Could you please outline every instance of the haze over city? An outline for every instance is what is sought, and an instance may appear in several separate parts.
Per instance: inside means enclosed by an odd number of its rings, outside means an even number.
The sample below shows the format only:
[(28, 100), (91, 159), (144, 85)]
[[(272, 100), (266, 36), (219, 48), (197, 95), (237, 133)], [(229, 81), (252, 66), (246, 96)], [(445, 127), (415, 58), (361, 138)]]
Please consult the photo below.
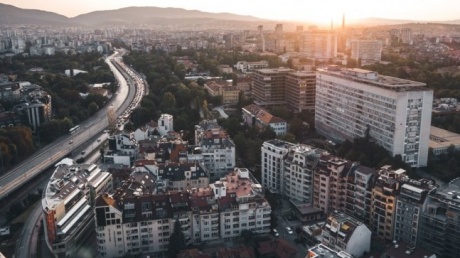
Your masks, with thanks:
[(459, 19), (460, 1), (450, 0), (407, 0), (403, 1), (393, 0), (382, 1), (372, 0), (351, 0), (347, 1), (337, 0), (310, 1), (298, 0), (273, 1), (256, 0), (248, 1), (236, 0), (229, 3), (224, 1), (188, 0), (171, 0), (167, 1), (153, 0), (128, 0), (94, 1), (84, 0), (77, 3), (67, 0), (60, 1), (44, 0), (39, 2), (32, 0), (4, 0), (0, 3), (10, 4), (20, 8), (46, 10), (71, 17), (94, 11), (115, 9), (133, 6), (173, 7), (210, 12), (225, 12), (276, 20), (293, 20), (327, 24), (332, 20), (336, 23), (340, 22), (343, 13), (347, 16), (347, 20), (351, 20), (372, 17), (391, 19), (398, 19), (422, 21), (435, 21)]

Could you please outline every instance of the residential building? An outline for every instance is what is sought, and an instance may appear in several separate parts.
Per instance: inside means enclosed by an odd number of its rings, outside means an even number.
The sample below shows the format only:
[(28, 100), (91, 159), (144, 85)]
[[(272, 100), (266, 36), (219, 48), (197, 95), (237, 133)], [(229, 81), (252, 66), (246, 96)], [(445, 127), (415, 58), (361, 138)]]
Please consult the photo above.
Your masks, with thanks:
[(104, 151), (103, 159), (105, 164), (122, 164), (127, 166), (131, 166), (136, 158), (137, 152), (136, 150), (137, 148), (134, 142), (130, 137), (130, 135), (126, 134), (118, 134), (120, 135), (115, 135), (108, 137), (108, 150)]
[(435, 253), (441, 257), (452, 258), (457, 257), (460, 253), (460, 246), (457, 244), (460, 243), (460, 229), (458, 225), (460, 225), (460, 178), (456, 178), (444, 186), (430, 192), (427, 197), (420, 214), (418, 238), (418, 246), (422, 247), (430, 251)]
[(319, 161), (320, 155), (326, 151), (301, 144), (290, 147), (286, 155), (283, 160), (283, 172), (282, 176), (284, 180), (282, 187), (282, 193), (292, 201), (300, 203), (313, 203), (313, 186), (314, 178), (313, 171)]
[(392, 156), (401, 155), (403, 161), (414, 167), (422, 167), (427, 165), (429, 136), (431, 119), (431, 109), (433, 98), (433, 91), (426, 88), (424, 83), (380, 75), (376, 72), (360, 69), (348, 69), (331, 66), (325, 69), (317, 69), (317, 82), (315, 106), (315, 125), (317, 132), (336, 141), (352, 140), (357, 137), (363, 137), (367, 134), (377, 143), (387, 150)]
[(42, 198), (43, 220), (45, 239), (47, 245), (51, 253), (57, 258), (64, 257), (74, 257), (82, 243), (94, 230), (94, 217), (93, 206), (95, 198), (104, 192), (111, 191), (112, 187), (112, 177), (110, 173), (104, 172), (96, 165), (82, 164), (74, 165), (66, 160), (57, 166), (47, 185)]
[(286, 103), (285, 95), (286, 83), (286, 75), (294, 70), (287, 68), (283, 68), (271, 69), (265, 68), (267, 69), (259, 69), (254, 71), (253, 77), (253, 81), (252, 94), (255, 100), (255, 104), (265, 107), (266, 106), (270, 106), (285, 105)]
[(411, 44), (413, 43), (412, 38), (412, 29), (408, 28), (404, 28), (400, 30), (400, 41), (405, 44)]
[(394, 170), (388, 165), (380, 168), (378, 177), (372, 190), (371, 208), (370, 227), (375, 237), (379, 239), (391, 241), (394, 240), (395, 211), (396, 209), (396, 196), (400, 188), (401, 182), (407, 179), (406, 171), (402, 169)]
[(402, 241), (413, 247), (417, 246), (418, 233), (420, 218), (427, 195), (431, 190), (435, 188), (435, 181), (424, 179), (417, 180), (407, 179), (401, 187), (396, 202), (394, 233), (394, 240), (398, 241)]
[(337, 58), (337, 36), (335, 32), (324, 30), (310, 30), (302, 33), (300, 41), (300, 52), (307, 58), (313, 59), (321, 61), (327, 61), (333, 58)]
[(421, 247), (416, 247), (407, 243), (399, 241), (394, 241), (392, 245), (387, 246), (380, 257), (391, 258), (397, 258), (410, 256), (411, 257), (435, 258), (439, 257), (434, 253), (434, 252), (426, 250), (425, 248)]
[(377, 40), (353, 40), (350, 42), (351, 48), (351, 59), (353, 59), (360, 62), (361, 65), (366, 65), (376, 63), (381, 61), (382, 45), (381, 41)]
[(169, 131), (173, 131), (173, 116), (168, 114), (162, 114), (158, 120), (158, 133), (162, 136), (166, 135)]
[(308, 252), (306, 258), (319, 258), (323, 257), (334, 258), (352, 258), (353, 256), (343, 251), (337, 252), (333, 250), (322, 244), (319, 244), (308, 249)]
[(287, 122), (283, 119), (272, 115), (266, 110), (254, 104), (252, 104), (242, 108), (242, 114), (244, 122), (251, 127), (255, 127), (260, 130), (264, 130), (269, 127), (279, 136), (285, 135), (287, 132)]
[(370, 252), (371, 242), (371, 232), (367, 226), (360, 221), (355, 219), (344, 213), (333, 211), (329, 216), (322, 230), (322, 244), (338, 252), (343, 251), (355, 257), (360, 257)]
[(12, 101), (19, 100), (20, 96), (20, 84), (16, 82), (3, 82), (1, 83), (0, 84), (0, 100), (5, 101)]
[(284, 184), (283, 167), (284, 160), (283, 162), (284, 157), (288, 152), (290, 147), (294, 146), (294, 144), (279, 140), (275, 139), (264, 142), (261, 148), (261, 164), (262, 182), (263, 186), (273, 192), (282, 193)]
[(209, 173), (211, 178), (218, 178), (232, 170), (235, 166), (235, 145), (225, 130), (220, 127), (215, 121), (204, 120), (200, 124), (195, 126), (195, 145), (198, 147), (202, 157), (202, 162)]
[(252, 82), (252, 78), (250, 77), (238, 77), (236, 80), (236, 86), (238, 90), (242, 91), (245, 95), (249, 95), (251, 94)]
[(268, 62), (264, 60), (256, 62), (254, 62), (238, 61), (235, 67), (238, 71), (245, 72), (243, 73), (249, 72), (253, 70), (258, 69), (268, 68)]
[(347, 160), (333, 156), (334, 155), (325, 154), (320, 156), (319, 161), (313, 172), (314, 177), (313, 190), (313, 205), (322, 210), (325, 214), (329, 214), (332, 210), (344, 210), (346, 202), (346, 187), (347, 185), (346, 176), (354, 163)]
[(295, 112), (301, 112), (306, 110), (310, 112), (314, 112), (315, 103), (316, 81), (316, 74), (313, 72), (291, 72), (286, 75), (285, 97), (288, 107)]
[(204, 85), (204, 87), (210, 95), (215, 97), (223, 95), (221, 93), (223, 87), (227, 86), (227, 83), (223, 81), (217, 81), (211, 80), (213, 81), (207, 81)]
[(234, 105), (238, 104), (240, 91), (237, 87), (233, 86), (226, 86), (222, 88), (221, 89), (220, 95), (222, 96), (222, 104), (227, 105)]
[(160, 163), (152, 166), (149, 170), (151, 173), (157, 177), (157, 180), (160, 180), (165, 183), (163, 185), (170, 191), (174, 190), (178, 191), (182, 191), (189, 190), (195, 188), (201, 188), (209, 186), (209, 178), (208, 174), (202, 166), (198, 164), (194, 163), (186, 163), (188, 162), (180, 163), (170, 162), (168, 163)]
[(347, 182), (346, 203), (344, 211), (348, 214), (362, 221), (367, 225), (370, 225), (372, 193), (372, 189), (375, 181), (378, 176), (378, 171), (372, 168), (367, 167), (362, 165), (354, 165), (347, 176)]

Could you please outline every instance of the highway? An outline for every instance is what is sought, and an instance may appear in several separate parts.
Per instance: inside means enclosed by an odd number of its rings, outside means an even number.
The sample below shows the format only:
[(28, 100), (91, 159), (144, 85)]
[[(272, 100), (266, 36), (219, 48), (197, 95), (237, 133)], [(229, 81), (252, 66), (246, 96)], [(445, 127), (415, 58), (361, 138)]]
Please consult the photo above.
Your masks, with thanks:
[[(111, 56), (106, 58), (106, 63), (108, 64), (119, 84), (118, 91), (108, 104), (91, 117), (84, 122), (80, 124), (80, 129), (72, 134), (63, 136), (38, 151), (32, 156), (19, 164), (0, 178), (0, 201), (16, 189), (29, 181), (44, 170), (59, 161), (74, 150), (77, 149), (87, 141), (107, 128), (109, 124), (107, 114), (110, 109), (114, 109), (115, 116), (118, 120), (117, 123), (122, 123), (121, 116), (128, 115), (139, 103), (145, 93), (144, 83), (140, 76), (129, 68), (119, 61), (124, 52), (116, 52)], [(119, 69), (125, 69), (125, 71), (119, 71)], [(124, 76), (126, 76), (127, 82)]]

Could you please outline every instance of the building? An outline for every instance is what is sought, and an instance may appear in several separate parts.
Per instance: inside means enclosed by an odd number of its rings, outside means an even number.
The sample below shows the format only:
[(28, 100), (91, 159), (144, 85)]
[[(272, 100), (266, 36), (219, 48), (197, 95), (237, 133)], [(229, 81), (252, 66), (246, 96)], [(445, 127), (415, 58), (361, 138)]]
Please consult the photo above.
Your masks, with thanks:
[(232, 170), (235, 166), (235, 145), (225, 130), (220, 127), (215, 121), (204, 120), (200, 124), (195, 126), (195, 144), (201, 153), (202, 160), (198, 162), (202, 162), (209, 173), (211, 178), (218, 178)]
[(285, 97), (288, 107), (296, 112), (301, 112), (305, 110), (310, 112), (314, 112), (315, 103), (316, 81), (316, 74), (313, 72), (292, 72), (287, 74), (286, 78)]
[(157, 177), (157, 181), (162, 181), (165, 188), (169, 191), (181, 191), (190, 190), (194, 188), (203, 188), (209, 186), (209, 175), (201, 165), (194, 163), (186, 163), (188, 162), (180, 163), (170, 162), (168, 163), (161, 163), (152, 165), (148, 172), (150, 172)]
[(236, 69), (244, 73), (249, 72), (253, 70), (258, 69), (268, 68), (268, 62), (264, 60), (256, 62), (238, 61), (235, 67)]
[(426, 88), (424, 83), (380, 75), (376, 72), (360, 69), (343, 69), (333, 66), (323, 69), (318, 69), (316, 83), (315, 124), (317, 132), (336, 141), (352, 140), (357, 137), (363, 137), (367, 134), (392, 155), (401, 155), (403, 161), (414, 167), (422, 167), (427, 165), (433, 91)]
[(0, 100), (5, 101), (12, 101), (19, 100), (20, 96), (20, 84), (16, 82), (3, 82), (1, 83), (0, 84)]
[(411, 257), (435, 258), (439, 257), (434, 253), (429, 251), (422, 247), (415, 247), (412, 245), (408, 244), (404, 242), (396, 241), (394, 241), (392, 245), (390, 245), (386, 248), (385, 249), (380, 257), (390, 258)]
[(256, 104), (263, 107), (278, 106), (287, 104), (288, 107), (295, 112), (301, 112), (305, 110), (312, 112), (314, 111), (315, 99), (316, 77), (315, 73), (311, 72), (297, 72), (287, 68), (281, 68), (274, 69), (259, 69), (254, 71), (253, 80), (252, 95), (254, 96)]
[(400, 41), (404, 44), (411, 44), (413, 43), (412, 38), (412, 29), (408, 28), (404, 28), (400, 30)]
[(270, 106), (285, 105), (286, 103), (285, 93), (286, 85), (286, 75), (294, 70), (286, 68), (268, 69), (259, 69), (254, 71), (253, 77), (253, 81), (252, 94), (255, 100), (255, 104), (265, 107), (266, 106)]
[(300, 52), (307, 58), (313, 59), (321, 61), (328, 61), (333, 58), (337, 57), (337, 34), (331, 31), (321, 30), (310, 30), (302, 33), (300, 40)]
[(82, 243), (94, 230), (94, 217), (93, 206), (95, 198), (104, 192), (112, 190), (112, 177), (110, 173), (101, 171), (96, 165), (80, 164), (76, 165), (70, 164), (60, 164), (56, 168), (47, 185), (42, 198), (43, 220), (46, 244), (55, 257), (73, 257), (76, 253)]
[(343, 251), (337, 252), (333, 250), (322, 244), (318, 244), (320, 245), (313, 246), (312, 248), (308, 249), (308, 252), (306, 258), (319, 258), (323, 257), (334, 258), (352, 258), (353, 256)]
[(437, 127), (431, 126), (429, 140), (429, 148), (431, 148), (435, 156), (438, 156), (442, 154), (448, 154), (448, 151), (450, 146), (454, 146), (455, 150), (460, 150), (460, 135), (456, 133), (448, 131), (444, 129)]
[(381, 61), (382, 45), (381, 41), (375, 40), (352, 40), (350, 44), (351, 44), (351, 59), (353, 59), (360, 62), (361, 65), (366, 65), (376, 63)]
[(344, 210), (346, 202), (346, 189), (347, 183), (346, 176), (352, 167), (353, 163), (347, 160), (327, 154), (320, 155), (318, 163), (313, 172), (314, 177), (313, 190), (313, 205), (317, 208), (321, 209), (326, 215), (335, 210)]
[(371, 207), (370, 227), (375, 237), (379, 239), (391, 241), (394, 239), (394, 235), (396, 195), (400, 189), (401, 182), (407, 179), (406, 171), (402, 169), (394, 170), (389, 166), (383, 166), (379, 171), (379, 175), (372, 190)]
[(460, 223), (460, 178), (456, 178), (444, 186), (430, 192), (427, 197), (420, 215), (418, 238), (418, 246), (422, 247), (430, 251), (435, 253), (441, 257), (452, 258), (457, 257), (460, 252), (460, 246), (457, 244), (460, 243), (460, 229), (458, 226)]
[(29, 99), (29, 103), (25, 105), (25, 109), (29, 123), (33, 131), (36, 131), (41, 124), (50, 121), (52, 116), (52, 105), (51, 96), (47, 92), (40, 90), (34, 91), (28, 94)]
[(371, 242), (371, 232), (363, 222), (357, 220), (344, 213), (335, 211), (330, 214), (322, 231), (322, 244), (338, 252), (343, 251), (355, 257), (360, 257), (370, 252)]
[(222, 104), (227, 105), (234, 105), (238, 104), (240, 91), (237, 87), (233, 86), (224, 86), (226, 87), (221, 88)]
[(158, 120), (158, 131), (160, 135), (161, 136), (162, 136), (166, 135), (169, 131), (173, 131), (173, 116), (168, 114), (162, 114)]
[(436, 187), (434, 181), (426, 179), (417, 180), (409, 179), (401, 186), (396, 202), (394, 233), (394, 240), (398, 241), (402, 241), (413, 247), (417, 245), (419, 223), (424, 204), (427, 196), (430, 191)]
[(284, 180), (282, 187), (282, 193), (292, 201), (300, 203), (306, 203), (310, 204), (313, 203), (313, 186), (314, 178), (313, 171), (319, 161), (320, 155), (326, 151), (314, 148), (307, 145), (300, 144), (290, 147), (286, 155), (283, 160), (283, 172), (282, 176)]
[(134, 162), (135, 159), (136, 161), (137, 149), (136, 145), (131, 137), (127, 134), (120, 134), (118, 135), (113, 135), (108, 138), (108, 150), (104, 151), (103, 160), (105, 164), (122, 164), (127, 166), (131, 166)]
[(255, 127), (260, 130), (264, 130), (269, 127), (279, 136), (287, 134), (287, 122), (283, 119), (272, 115), (266, 110), (254, 104), (252, 104), (242, 108), (242, 114), (244, 122), (251, 127)]
[(275, 139), (264, 142), (261, 148), (261, 164), (262, 182), (263, 186), (273, 192), (282, 193), (283, 191), (282, 187), (284, 186), (283, 166), (284, 160), (283, 162), (284, 157), (288, 152), (290, 147), (294, 147), (294, 144), (279, 140)]

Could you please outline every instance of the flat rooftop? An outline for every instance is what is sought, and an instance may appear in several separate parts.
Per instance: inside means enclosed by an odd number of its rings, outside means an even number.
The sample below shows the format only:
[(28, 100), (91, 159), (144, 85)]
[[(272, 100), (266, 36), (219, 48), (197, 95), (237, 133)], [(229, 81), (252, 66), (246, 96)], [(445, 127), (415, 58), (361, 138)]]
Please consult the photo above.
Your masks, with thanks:
[(432, 126), (431, 127), (430, 132), (429, 143), (429, 147), (435, 149), (443, 148), (447, 148), (451, 145), (458, 146), (460, 146), (460, 135), (456, 133), (448, 131), (444, 129)]
[(255, 71), (262, 73), (270, 74), (277, 73), (281, 73), (291, 72), (295, 71), (289, 68), (285, 68), (281, 67), (279, 68), (270, 68), (256, 69)]
[(352, 256), (351, 255), (347, 253), (342, 251), (338, 252), (336, 252), (329, 248), (321, 244), (319, 244), (309, 249), (310, 256), (308, 257), (313, 258), (319, 257), (336, 258), (352, 258)]
[(395, 77), (380, 75), (377, 72), (363, 69), (355, 68), (344, 68), (337, 66), (329, 66), (328, 68), (322, 68), (317, 70), (319, 74), (325, 74), (345, 79), (354, 81), (365, 84), (398, 92), (413, 91), (429, 91), (430, 89), (426, 87), (425, 83), (403, 79)]

